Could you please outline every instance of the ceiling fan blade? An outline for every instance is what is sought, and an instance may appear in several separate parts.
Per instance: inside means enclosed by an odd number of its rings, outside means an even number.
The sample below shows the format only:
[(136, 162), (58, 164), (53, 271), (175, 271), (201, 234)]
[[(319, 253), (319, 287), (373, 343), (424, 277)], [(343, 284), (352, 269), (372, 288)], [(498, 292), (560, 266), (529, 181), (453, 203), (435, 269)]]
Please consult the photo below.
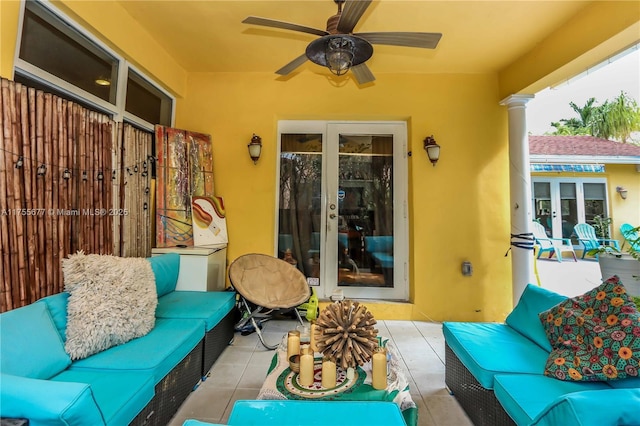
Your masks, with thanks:
[(350, 34), (359, 20), (369, 6), (372, 0), (346, 0), (337, 26), (338, 33)]
[(372, 32), (370, 33), (358, 33), (353, 35), (364, 39), (373, 44), (377, 44), (401, 46), (411, 47), (426, 48), (434, 49), (443, 35), (440, 33), (404, 32)]
[(242, 23), (271, 27), (295, 31), (321, 36), (327, 35), (329, 33), (327, 31), (310, 27), (305, 26), (272, 19), (252, 16), (249, 16), (242, 21)]
[(375, 77), (365, 62), (355, 66), (351, 68), (355, 78), (360, 85), (374, 81), (375, 81)]
[(306, 54), (303, 54), (284, 66), (275, 72), (278, 74), (284, 76), (288, 75), (305, 62), (307, 61), (307, 59)]

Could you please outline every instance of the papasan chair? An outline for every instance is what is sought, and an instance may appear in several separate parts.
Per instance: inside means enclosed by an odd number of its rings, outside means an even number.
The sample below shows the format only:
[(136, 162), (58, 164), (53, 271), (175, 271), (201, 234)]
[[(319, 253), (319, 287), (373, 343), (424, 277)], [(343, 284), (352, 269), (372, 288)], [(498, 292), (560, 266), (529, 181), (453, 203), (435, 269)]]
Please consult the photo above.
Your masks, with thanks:
[[(281, 259), (265, 254), (252, 253), (240, 256), (231, 263), (228, 273), (231, 285), (239, 295), (239, 304), (241, 319), (235, 326), (236, 330), (241, 329), (250, 321), (264, 346), (273, 351), (278, 345), (271, 345), (266, 342), (260, 328), (257, 319), (262, 323), (278, 313), (283, 313), (293, 310), (301, 324), (303, 323), (299, 313), (295, 308), (309, 299), (311, 293), (304, 274), (295, 267)], [(252, 311), (248, 302), (257, 306)]]

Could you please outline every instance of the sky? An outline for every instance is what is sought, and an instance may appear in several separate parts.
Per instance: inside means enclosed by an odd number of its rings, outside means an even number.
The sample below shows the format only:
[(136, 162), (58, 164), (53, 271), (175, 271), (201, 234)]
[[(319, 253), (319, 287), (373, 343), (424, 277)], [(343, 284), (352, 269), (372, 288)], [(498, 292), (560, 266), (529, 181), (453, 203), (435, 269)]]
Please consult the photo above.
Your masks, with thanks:
[(597, 105), (601, 105), (606, 100), (616, 98), (623, 90), (640, 105), (640, 51), (637, 47), (634, 51), (599, 68), (588, 71), (586, 75), (572, 80), (553, 89), (548, 88), (536, 94), (534, 98), (527, 105), (527, 125), (529, 134), (542, 135), (546, 132), (551, 132), (555, 130), (550, 124), (564, 118), (579, 117), (568, 104), (573, 102), (580, 107), (584, 106), (587, 100), (592, 97), (596, 98)]

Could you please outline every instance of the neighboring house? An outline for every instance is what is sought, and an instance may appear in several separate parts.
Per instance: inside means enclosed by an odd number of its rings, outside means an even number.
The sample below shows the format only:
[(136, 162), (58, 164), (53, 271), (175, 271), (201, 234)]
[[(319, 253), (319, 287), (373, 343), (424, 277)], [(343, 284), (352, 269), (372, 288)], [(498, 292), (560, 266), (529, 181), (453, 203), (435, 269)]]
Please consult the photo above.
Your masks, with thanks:
[(533, 217), (539, 220), (553, 237), (571, 238), (574, 224), (582, 222), (592, 223), (595, 215), (612, 218), (612, 237), (622, 241), (618, 227), (623, 223), (630, 223), (637, 227), (640, 223), (640, 146), (597, 138), (592, 136), (529, 136), (533, 208)]

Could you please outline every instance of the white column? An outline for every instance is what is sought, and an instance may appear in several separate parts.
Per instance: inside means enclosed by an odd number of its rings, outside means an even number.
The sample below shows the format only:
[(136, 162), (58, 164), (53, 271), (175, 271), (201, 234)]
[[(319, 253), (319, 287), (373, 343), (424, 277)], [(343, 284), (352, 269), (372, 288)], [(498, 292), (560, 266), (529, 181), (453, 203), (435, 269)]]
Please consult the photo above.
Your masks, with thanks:
[(512, 260), (512, 280), (513, 304), (516, 305), (527, 284), (531, 282), (534, 276), (533, 261), (533, 251), (527, 248), (519, 247), (513, 243), (527, 243), (531, 241), (514, 236), (531, 233), (532, 212), (529, 151), (529, 147), (526, 120), (526, 103), (534, 97), (533, 95), (511, 95), (499, 103), (508, 107), (510, 180), (510, 208), (512, 243), (510, 252)]

